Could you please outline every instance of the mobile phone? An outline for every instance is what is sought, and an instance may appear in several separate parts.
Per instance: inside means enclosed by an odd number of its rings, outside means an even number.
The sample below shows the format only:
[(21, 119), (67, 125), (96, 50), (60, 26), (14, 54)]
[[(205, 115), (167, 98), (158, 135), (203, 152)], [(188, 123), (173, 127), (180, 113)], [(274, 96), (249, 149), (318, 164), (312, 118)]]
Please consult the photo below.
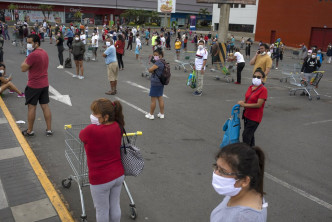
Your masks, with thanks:
[(258, 49), (257, 54), (260, 54), (260, 50), (259, 51)]

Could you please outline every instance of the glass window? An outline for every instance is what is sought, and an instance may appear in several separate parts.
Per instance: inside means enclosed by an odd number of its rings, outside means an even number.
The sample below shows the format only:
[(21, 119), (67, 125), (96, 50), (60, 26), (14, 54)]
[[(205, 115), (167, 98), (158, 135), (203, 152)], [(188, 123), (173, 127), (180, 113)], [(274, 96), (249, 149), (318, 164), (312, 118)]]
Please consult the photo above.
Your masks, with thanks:
[(245, 4), (241, 4), (241, 8), (245, 8), (247, 6)]

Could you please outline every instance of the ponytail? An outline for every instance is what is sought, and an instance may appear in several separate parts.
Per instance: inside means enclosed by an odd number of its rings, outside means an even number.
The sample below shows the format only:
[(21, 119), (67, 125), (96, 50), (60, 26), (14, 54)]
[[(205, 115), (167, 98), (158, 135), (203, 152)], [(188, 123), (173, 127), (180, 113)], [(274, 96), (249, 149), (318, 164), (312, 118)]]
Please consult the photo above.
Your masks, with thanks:
[(109, 116), (108, 121), (115, 121), (119, 124), (121, 129), (125, 126), (124, 117), (122, 111), (122, 107), (121, 103), (117, 100), (113, 102), (112, 102), (108, 99), (104, 98), (100, 98), (92, 102), (91, 107), (92, 112), (95, 114), (101, 114), (102, 117), (105, 117), (107, 115)]
[(121, 101), (116, 100), (112, 103), (114, 107), (114, 121), (115, 121), (119, 124), (121, 128), (123, 128), (125, 124), (124, 119), (124, 117), (122, 111), (122, 106), (120, 102)]
[(260, 170), (258, 176), (258, 183), (257, 192), (259, 192), (263, 197), (264, 193), (263, 189), (264, 181), (264, 177), (265, 159), (265, 155), (261, 148), (256, 146), (252, 147), (256, 153), (257, 157), (258, 155), (259, 166)]

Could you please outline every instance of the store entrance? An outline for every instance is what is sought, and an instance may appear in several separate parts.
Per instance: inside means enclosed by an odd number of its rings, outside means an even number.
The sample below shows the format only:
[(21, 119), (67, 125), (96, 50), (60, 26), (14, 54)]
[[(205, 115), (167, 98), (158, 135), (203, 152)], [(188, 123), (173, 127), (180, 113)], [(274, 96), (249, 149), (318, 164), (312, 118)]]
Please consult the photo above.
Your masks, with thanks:
[(101, 15), (95, 15), (94, 19), (95, 17), (95, 25), (103, 25), (103, 16)]

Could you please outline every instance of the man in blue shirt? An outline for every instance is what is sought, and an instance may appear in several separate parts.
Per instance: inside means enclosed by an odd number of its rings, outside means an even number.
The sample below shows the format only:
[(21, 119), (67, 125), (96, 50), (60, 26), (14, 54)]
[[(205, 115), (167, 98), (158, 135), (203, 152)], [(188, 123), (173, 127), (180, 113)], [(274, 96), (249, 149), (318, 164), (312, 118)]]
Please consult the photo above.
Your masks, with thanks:
[(105, 62), (107, 67), (108, 79), (110, 82), (110, 84), (111, 90), (106, 92), (105, 94), (110, 95), (115, 95), (117, 92), (116, 88), (117, 84), (118, 74), (118, 69), (119, 71), (116, 55), (116, 50), (113, 43), (113, 38), (112, 40), (109, 36), (106, 40), (106, 44), (107, 48), (103, 54), (104, 59), (105, 57)]

